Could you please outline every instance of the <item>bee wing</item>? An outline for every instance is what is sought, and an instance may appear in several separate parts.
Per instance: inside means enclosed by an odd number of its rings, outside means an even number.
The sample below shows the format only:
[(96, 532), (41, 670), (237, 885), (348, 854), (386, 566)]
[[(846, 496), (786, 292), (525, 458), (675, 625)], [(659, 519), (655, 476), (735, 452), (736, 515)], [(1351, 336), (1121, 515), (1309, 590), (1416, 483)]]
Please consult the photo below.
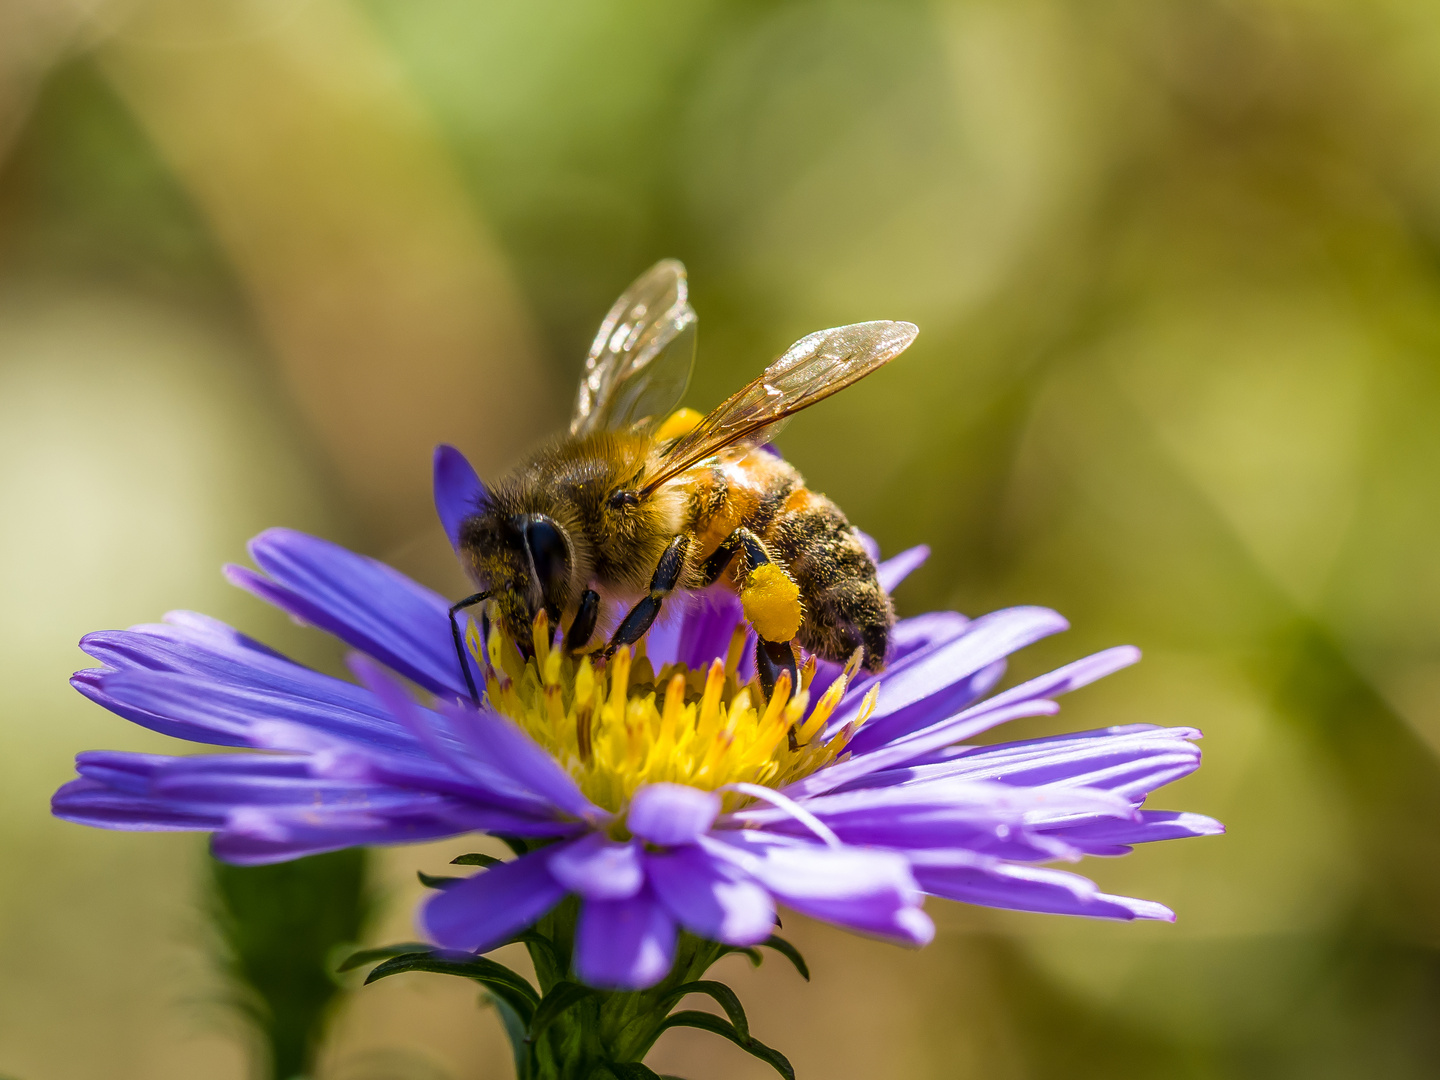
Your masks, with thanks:
[(664, 453), (656, 473), (646, 476), (643, 490), (647, 493), (682, 472), (726, 448), (737, 445), (759, 445), (771, 437), (786, 418), (835, 393), (878, 369), (906, 349), (918, 333), (918, 327), (907, 322), (873, 321), (819, 331), (802, 338), (752, 382), (725, 401)]
[(661, 420), (679, 403), (689, 380), (693, 359), (695, 312), (689, 305), (686, 272), (681, 262), (667, 258), (646, 271), (617, 300), (602, 323), (588, 355), (569, 432), (576, 437), (603, 430), (614, 430)]

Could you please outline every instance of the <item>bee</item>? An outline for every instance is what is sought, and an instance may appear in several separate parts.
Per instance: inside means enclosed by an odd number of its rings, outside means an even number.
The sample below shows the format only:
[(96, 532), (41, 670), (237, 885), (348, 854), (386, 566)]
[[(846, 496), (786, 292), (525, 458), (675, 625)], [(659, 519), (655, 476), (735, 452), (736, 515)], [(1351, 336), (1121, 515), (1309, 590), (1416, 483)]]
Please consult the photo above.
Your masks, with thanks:
[[(675, 411), (690, 379), (696, 316), (688, 301), (685, 267), (676, 260), (664, 260), (645, 272), (612, 306), (593, 341), (568, 432), (540, 449), (480, 496), (477, 507), (460, 523), (458, 549), (464, 569), (481, 591), (456, 603), (449, 612), (459, 661), (472, 697), (478, 698), (456, 618), (458, 610), (489, 600), (487, 611), (524, 650), (541, 611), (552, 629), (565, 625), (563, 649), (607, 656), (645, 635), (673, 591), (723, 587), (735, 590), (757, 635), (756, 668), (767, 697), (783, 670), (797, 686), (793, 642), (824, 658), (845, 662), (860, 649), (865, 669), (878, 672), (884, 665), (895, 611), (860, 536), (834, 501), (807, 488), (801, 474), (768, 444), (787, 418), (875, 371), (907, 348), (919, 330), (906, 322), (874, 321), (820, 331), (801, 338), (759, 376), (704, 417), (689, 409)], [(625, 612), (605, 639), (592, 643), (606, 609)]]

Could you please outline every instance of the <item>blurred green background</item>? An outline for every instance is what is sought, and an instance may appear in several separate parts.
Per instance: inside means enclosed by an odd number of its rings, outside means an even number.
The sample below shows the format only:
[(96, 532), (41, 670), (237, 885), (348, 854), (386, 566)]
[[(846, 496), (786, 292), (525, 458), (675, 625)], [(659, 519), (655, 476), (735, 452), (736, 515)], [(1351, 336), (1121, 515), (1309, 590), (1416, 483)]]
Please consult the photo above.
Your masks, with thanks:
[[(465, 587), (428, 505), (429, 448), (452, 440), (490, 473), (563, 421), (592, 328), (628, 280), (663, 255), (687, 262), (702, 332), (690, 405), (711, 406), (808, 330), (870, 318), (911, 319), (923, 334), (900, 362), (793, 423), (781, 448), (889, 550), (928, 541), (936, 555), (896, 596), (902, 612), (1046, 603), (1076, 627), (1015, 664), (1017, 676), (1112, 643), (1140, 644), (1145, 663), (1067, 700), (1062, 727), (1143, 721), (1203, 727), (1206, 766), (1155, 801), (1223, 818), (1231, 833), (1085, 865), (1105, 886), (1169, 903), (1176, 925), (1109, 925), (933, 904), (938, 940), (914, 954), (786, 919), (817, 975), (808, 987), (781, 963), (730, 972), (759, 1035), (816, 1078), (1435, 1077), (1440, 1054), (1440, 6), (1420, 0), (906, 0), (818, 3), (753, 0), (2, 0), (0, 12), (0, 1072), (24, 1080), (241, 1080), (250, 1036), (229, 1005), (205, 898), (210, 873), (199, 837), (99, 833), (49, 820), (46, 801), (81, 748), (175, 749), (84, 702), (66, 686), (82, 632), (152, 620), (176, 606), (213, 612), (317, 664), (334, 665), (335, 650), (223, 584), (217, 569), (267, 524), (307, 528), (380, 556), (452, 595)], [(322, 1080), (466, 1080), (510, 1075), (500, 1024), (459, 981), (408, 975), (355, 992), (340, 1008), (320, 1066)], [(415, 868), (438, 871), (467, 841), (378, 854), (370, 941), (409, 939)], [(705, 1034), (672, 1031), (651, 1064), (699, 1080), (767, 1076), (766, 1067)]]

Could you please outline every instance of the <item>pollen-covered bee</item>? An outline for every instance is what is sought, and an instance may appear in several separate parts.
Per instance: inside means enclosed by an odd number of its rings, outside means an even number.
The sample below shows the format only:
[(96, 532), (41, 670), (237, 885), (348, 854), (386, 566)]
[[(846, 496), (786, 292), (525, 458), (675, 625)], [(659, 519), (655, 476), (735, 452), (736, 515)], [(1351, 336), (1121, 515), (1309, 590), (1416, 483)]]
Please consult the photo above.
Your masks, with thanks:
[[(563, 648), (573, 653), (595, 648), (604, 655), (642, 638), (672, 591), (720, 585), (736, 591), (757, 637), (756, 667), (767, 695), (782, 669), (796, 679), (792, 640), (821, 657), (844, 661), (861, 648), (866, 669), (878, 671), (885, 661), (894, 608), (857, 533), (833, 501), (808, 489), (799, 473), (766, 445), (788, 417), (861, 379), (901, 353), (918, 333), (909, 322), (876, 321), (823, 330), (800, 339), (756, 379), (704, 417), (686, 408), (673, 413), (689, 381), (696, 316), (688, 302), (685, 269), (675, 260), (662, 261), (641, 276), (613, 305), (592, 344), (568, 433), (539, 450), (482, 495), (476, 511), (460, 523), (459, 548), (464, 568), (481, 590), (450, 609), (458, 657), (473, 697), (475, 689), (455, 619), (456, 611), (489, 599), (489, 612), (517, 642), (528, 642), (532, 623), (543, 610), (551, 627), (566, 625)], [(606, 608), (625, 612), (607, 639), (592, 644)]]

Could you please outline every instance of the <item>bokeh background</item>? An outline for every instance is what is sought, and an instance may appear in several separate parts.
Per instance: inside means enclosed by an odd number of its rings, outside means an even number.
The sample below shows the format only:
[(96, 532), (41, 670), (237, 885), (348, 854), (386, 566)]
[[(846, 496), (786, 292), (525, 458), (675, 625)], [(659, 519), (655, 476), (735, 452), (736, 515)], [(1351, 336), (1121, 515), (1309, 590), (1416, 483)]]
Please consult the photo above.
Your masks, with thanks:
[[(898, 363), (791, 424), (781, 448), (889, 550), (927, 541), (935, 555), (896, 595), (902, 612), (1046, 603), (1075, 625), (1016, 664), (1015, 677), (1115, 642), (1142, 645), (1145, 663), (1066, 700), (1063, 727), (1144, 721), (1203, 727), (1206, 765), (1156, 802), (1221, 817), (1231, 832), (1086, 865), (1104, 885), (1171, 904), (1176, 925), (1110, 925), (933, 904), (938, 940), (914, 954), (787, 919), (817, 975), (808, 987), (782, 962), (730, 970), (758, 1033), (813, 1078), (1315, 1078), (1436, 1076), (1440, 1048), (1440, 5), (1417, 0), (841, 0), (0, 0), (0, 1073), (22, 1080), (238, 1080), (255, 1074), (252, 1033), (229, 1005), (201, 838), (94, 832), (49, 820), (46, 801), (80, 748), (176, 748), (87, 704), (66, 687), (83, 631), (149, 621), (178, 606), (213, 612), (321, 666), (338, 663), (332, 647), (222, 584), (218, 567), (271, 523), (312, 530), (386, 559), (451, 595), (465, 588), (428, 504), (429, 448), (452, 440), (491, 473), (564, 419), (592, 328), (628, 280), (663, 255), (687, 262), (702, 333), (690, 405), (711, 406), (806, 331), (876, 317), (916, 321), (922, 337)], [(322, 1080), (467, 1080), (511, 1075), (498, 1022), (458, 980), (406, 975), (350, 994), (337, 1010), (320, 1067)], [(373, 857), (371, 942), (410, 938), (416, 867), (434, 871), (469, 844), (461, 841)], [(670, 1032), (651, 1064), (699, 1080), (768, 1076), (765, 1066), (702, 1032)]]

